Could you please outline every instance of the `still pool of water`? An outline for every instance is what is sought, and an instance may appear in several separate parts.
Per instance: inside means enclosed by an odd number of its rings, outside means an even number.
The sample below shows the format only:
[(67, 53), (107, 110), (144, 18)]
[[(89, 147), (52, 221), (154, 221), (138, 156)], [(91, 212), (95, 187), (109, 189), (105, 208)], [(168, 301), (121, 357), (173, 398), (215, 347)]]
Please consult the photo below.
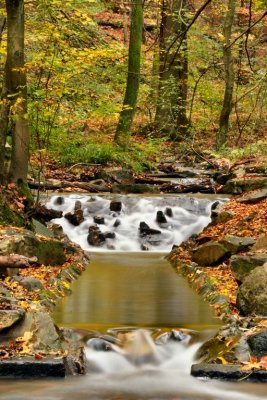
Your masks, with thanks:
[(93, 253), (90, 264), (80, 280), (73, 283), (73, 295), (62, 301), (56, 309), (54, 315), (56, 322), (60, 325), (91, 329), (97, 329), (101, 331), (114, 326), (172, 327), (184, 327), (192, 329), (205, 329), (218, 326), (219, 322), (214, 316), (211, 309), (188, 285), (185, 279), (177, 274), (166, 259), (164, 254), (146, 253)]

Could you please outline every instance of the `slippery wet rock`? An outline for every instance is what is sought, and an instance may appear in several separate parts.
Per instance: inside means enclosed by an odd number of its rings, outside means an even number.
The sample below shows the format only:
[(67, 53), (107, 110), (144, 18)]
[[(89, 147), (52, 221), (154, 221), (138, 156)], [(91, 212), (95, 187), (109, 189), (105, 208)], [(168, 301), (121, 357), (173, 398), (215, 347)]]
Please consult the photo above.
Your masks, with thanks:
[(122, 209), (122, 202), (120, 201), (116, 201), (114, 200), (110, 202), (110, 211), (116, 212), (120, 212)]
[(71, 224), (75, 226), (79, 226), (84, 220), (83, 211), (81, 209), (77, 209), (72, 213), (70, 212), (65, 214), (64, 216)]
[(0, 376), (8, 378), (21, 378), (26, 379), (41, 378), (46, 378), (50, 377), (57, 378), (64, 378), (66, 374), (66, 359), (60, 358), (62, 359), (49, 358), (49, 357), (42, 360), (35, 360), (31, 357), (24, 357), (23, 360), (21, 358), (4, 361), (0, 361)]
[(156, 222), (161, 225), (162, 224), (167, 224), (167, 220), (163, 212), (164, 211), (157, 211), (156, 218)]
[(247, 276), (237, 292), (237, 306), (240, 311), (243, 315), (249, 315), (253, 313), (264, 316), (267, 316), (267, 293), (266, 289), (267, 285), (267, 262), (262, 266), (258, 266)]
[(77, 210), (81, 210), (82, 209), (82, 205), (81, 201), (77, 200), (75, 203), (74, 208), (75, 213)]
[(110, 351), (112, 350), (112, 346), (111, 343), (101, 338), (92, 338), (88, 340), (86, 344), (87, 347), (92, 349), (96, 351)]
[(254, 335), (248, 336), (247, 341), (251, 350), (252, 355), (255, 357), (259, 358), (267, 355), (267, 331), (266, 329)]
[(229, 250), (225, 248), (222, 244), (214, 241), (210, 241), (207, 243), (205, 243), (199, 246), (193, 250), (192, 259), (192, 261), (196, 262), (198, 265), (207, 266), (217, 265), (218, 264), (230, 255), (230, 254)]
[(117, 226), (121, 225), (121, 221), (118, 219), (116, 219), (113, 225), (113, 227), (119, 227)]
[(64, 197), (60, 196), (56, 197), (56, 199), (54, 200), (54, 204), (57, 205), (63, 205), (65, 201)]
[(0, 310), (0, 331), (11, 327), (16, 323), (21, 320), (22, 320), (25, 315), (25, 311), (22, 309), (16, 309), (12, 310)]
[(208, 364), (203, 363), (197, 364), (192, 365), (191, 370), (191, 375), (195, 377), (202, 378), (216, 379), (228, 381), (237, 381), (244, 380), (254, 382), (267, 382), (267, 374), (266, 370), (256, 370), (248, 371), (242, 370), (241, 365), (235, 365), (213, 364)]
[(107, 232), (103, 233), (103, 234), (106, 239), (115, 239), (116, 237), (116, 236), (115, 232)]
[(188, 343), (191, 338), (191, 336), (186, 334), (181, 331), (173, 329), (169, 332), (166, 332), (158, 336), (155, 341), (156, 344), (161, 345), (167, 344), (169, 342), (179, 342)]
[(161, 234), (161, 231), (159, 230), (153, 229), (148, 226), (149, 225), (144, 222), (140, 222), (139, 229), (139, 233), (141, 238), (142, 237), (153, 235), (157, 235)]
[(168, 207), (165, 209), (165, 215), (166, 215), (171, 218), (173, 217), (173, 213), (172, 208)]
[(87, 240), (90, 245), (98, 247), (102, 245), (105, 241), (106, 240), (104, 235), (97, 226), (94, 225), (89, 227), (89, 233), (87, 237)]
[(247, 256), (239, 255), (235, 255), (230, 258), (230, 267), (236, 280), (240, 282), (243, 282), (246, 277), (250, 274), (250, 272), (258, 266), (260, 266), (267, 262), (267, 254), (253, 254), (255, 255)]
[(219, 243), (223, 245), (231, 254), (235, 254), (242, 251), (246, 251), (250, 249), (249, 248), (255, 244), (255, 240), (254, 238), (249, 236), (243, 237), (236, 236), (230, 235), (226, 235), (223, 240), (222, 239)]
[(98, 224), (99, 225), (103, 225), (105, 224), (105, 220), (103, 216), (94, 216), (94, 223)]
[(266, 198), (267, 198), (267, 188), (260, 191), (251, 193), (250, 193), (241, 197), (237, 200), (240, 203), (249, 204), (253, 204), (257, 203)]

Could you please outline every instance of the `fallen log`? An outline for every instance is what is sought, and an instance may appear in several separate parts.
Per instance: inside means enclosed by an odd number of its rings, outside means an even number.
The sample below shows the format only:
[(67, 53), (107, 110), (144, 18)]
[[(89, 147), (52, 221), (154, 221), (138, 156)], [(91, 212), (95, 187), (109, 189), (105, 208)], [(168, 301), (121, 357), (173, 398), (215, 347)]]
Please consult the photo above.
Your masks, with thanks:
[(28, 184), (29, 188), (33, 189), (44, 190), (55, 190), (67, 188), (76, 188), (85, 190), (89, 192), (96, 193), (106, 192), (110, 192), (110, 188), (108, 186), (98, 185), (86, 182), (75, 182), (61, 181), (55, 180), (57, 181), (37, 182), (29, 181)]
[(20, 268), (37, 267), (41, 265), (38, 261), (37, 257), (32, 257), (30, 258), (23, 255), (15, 254), (12, 254), (8, 255), (0, 255), (0, 269), (3, 268)]

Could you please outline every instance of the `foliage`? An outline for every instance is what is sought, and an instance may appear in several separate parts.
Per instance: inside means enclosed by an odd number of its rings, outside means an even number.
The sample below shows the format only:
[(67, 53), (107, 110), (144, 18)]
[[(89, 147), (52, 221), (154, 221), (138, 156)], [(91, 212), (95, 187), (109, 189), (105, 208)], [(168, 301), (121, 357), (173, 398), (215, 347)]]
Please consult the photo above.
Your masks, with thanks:
[[(84, 161), (92, 163), (115, 163), (132, 166), (139, 171), (156, 160), (161, 147), (151, 141), (151, 136), (165, 138), (160, 132), (152, 131), (150, 136), (134, 136), (128, 152), (122, 153), (111, 142), (114, 135), (126, 82), (128, 44), (124, 40), (124, 33), (130, 20), (129, 5), (120, 2), (100, 1), (88, 1), (34, 0), (26, 3), (26, 70), (28, 78), (28, 116), (32, 135), (31, 152), (39, 155), (41, 165), (47, 155), (56, 155), (60, 161), (69, 165), (77, 161)], [(192, 147), (214, 148), (215, 139), (222, 102), (224, 82), (222, 55), (223, 42), (222, 21), (226, 11), (225, 3), (221, 0), (211, 4), (191, 27), (187, 34), (188, 46), (188, 64), (189, 68), (187, 113), (191, 126), (184, 143), (175, 146), (175, 153), (177, 157)], [(264, 19), (254, 27), (249, 34), (239, 35), (261, 16), (264, 10), (264, 4), (261, 0), (252, 3), (250, 22), (248, 4), (237, 9), (233, 38), (238, 39), (233, 45), (235, 76), (234, 101), (231, 118), (228, 147), (222, 150), (222, 154), (230, 154), (233, 159), (253, 151), (255, 144), (259, 150), (264, 140), (264, 104), (266, 96), (266, 79), (263, 42), (265, 23)], [(160, 19), (161, 2), (147, 1), (144, 10), (146, 23), (156, 27), (146, 32), (146, 41), (143, 45), (139, 96), (134, 123), (134, 132), (141, 133), (146, 125), (153, 122), (155, 114), (158, 82), (157, 71), (158, 49), (158, 29), (155, 23)], [(0, 55), (0, 71), (3, 71), (6, 52), (6, 32), (3, 31)], [(198, 2), (193, 2), (185, 14), (188, 21), (192, 19), (198, 6)], [(108, 25), (114, 20), (119, 21), (124, 28), (114, 28)]]

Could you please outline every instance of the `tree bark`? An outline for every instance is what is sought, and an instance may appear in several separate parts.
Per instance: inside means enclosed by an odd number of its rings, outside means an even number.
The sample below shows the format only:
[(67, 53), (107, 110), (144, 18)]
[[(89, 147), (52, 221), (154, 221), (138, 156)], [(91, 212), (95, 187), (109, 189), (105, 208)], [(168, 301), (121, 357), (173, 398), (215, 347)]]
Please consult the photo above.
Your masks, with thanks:
[(217, 150), (223, 146), (227, 144), (229, 125), (230, 116), (232, 108), (232, 101), (234, 85), (234, 69), (232, 51), (232, 47), (230, 46), (235, 14), (236, 4), (236, 0), (228, 0), (228, 6), (224, 22), (223, 32), (225, 40), (223, 51), (223, 58), (225, 73), (225, 87), (223, 103), (222, 109), (220, 114), (219, 123), (219, 127), (216, 138), (216, 146)]
[[(182, 139), (186, 134), (188, 126), (188, 122), (186, 114), (187, 88), (188, 63), (187, 54), (186, 29), (184, 11), (187, 4), (186, 0), (162, 0), (162, 14), (160, 31), (159, 54), (159, 75), (158, 96), (155, 120), (155, 124), (156, 128), (169, 134), (171, 139), (175, 140)], [(170, 46), (176, 36), (184, 36), (183, 44), (178, 52), (176, 46)]]
[(8, 33), (7, 68), (6, 72), (9, 82), (8, 86), (11, 88), (11, 92), (14, 96), (13, 103), (14, 108), (13, 113), (12, 145), (11, 164), (9, 174), (10, 181), (19, 182), (25, 182), (27, 178), (29, 153), (29, 134), (27, 114), (27, 89), (26, 74), (24, 70), (24, 0), (6, 0), (7, 18)]
[(128, 64), (128, 70), (126, 90), (123, 105), (114, 139), (114, 140), (122, 149), (127, 150), (131, 134), (132, 123), (135, 112), (137, 101), (139, 88), (141, 57), (141, 50), (143, 27), (143, 0), (132, 0), (132, 9), (130, 34)]
[(24, 69), (24, 0), (6, 0), (7, 22), (7, 55), (5, 64), (4, 79), (1, 98), (2, 102), (0, 112), (0, 181), (3, 182), (6, 178), (7, 172), (5, 168), (5, 148), (7, 132), (10, 130), (12, 135), (12, 147), (11, 162), (9, 174), (9, 179), (15, 182), (24, 182), (27, 178), (29, 150), (29, 136), (28, 123), (26, 115), (27, 111), (27, 99), (26, 76)]

